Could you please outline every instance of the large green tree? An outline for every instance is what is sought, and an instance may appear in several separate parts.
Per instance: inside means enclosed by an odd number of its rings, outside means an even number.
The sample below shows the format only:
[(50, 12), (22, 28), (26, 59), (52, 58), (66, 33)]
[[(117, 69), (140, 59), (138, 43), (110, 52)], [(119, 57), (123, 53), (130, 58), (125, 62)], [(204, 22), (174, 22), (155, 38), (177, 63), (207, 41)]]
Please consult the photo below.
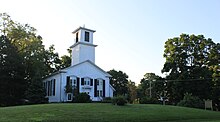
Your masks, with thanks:
[(209, 68), (212, 72), (213, 73), (212, 76), (213, 77), (212, 82), (213, 80), (212, 84), (213, 82), (212, 94), (212, 98), (216, 104), (217, 102), (219, 107), (220, 107), (220, 44), (218, 43), (211, 49), (209, 57)]
[(17, 51), (18, 51), (16, 47), (13, 45), (11, 43), (6, 36), (2, 35), (1, 37), (0, 35), (0, 106), (14, 105), (18, 104), (19, 100), (20, 99), (24, 98), (24, 94), (26, 83), (24, 77), (24, 73), (23, 71), (25, 67), (24, 66), (22, 63), (22, 58), (18, 55)]
[[(212, 85), (213, 87), (212, 78), (214, 72), (209, 69), (214, 66), (219, 66), (219, 61), (216, 56), (220, 55), (218, 50), (217, 52), (215, 48), (217, 44), (214, 43), (210, 38), (206, 39), (203, 35), (193, 35), (181, 34), (180, 37), (177, 37), (169, 39), (165, 42), (164, 58), (165, 56), (166, 60), (166, 61), (162, 70), (162, 73), (167, 73), (167, 80), (169, 80), (168, 84), (167, 84), (170, 100), (176, 103), (177, 102), (183, 98), (184, 93), (189, 92), (187, 93), (191, 93), (195, 96), (197, 96), (202, 99), (206, 99), (211, 98), (212, 92)], [(213, 59), (213, 61), (211, 60), (209, 59)]]
[(115, 89), (117, 91), (113, 93), (116, 95), (128, 95), (128, 75), (125, 73), (121, 71), (117, 71), (113, 69), (107, 72), (113, 77), (110, 78), (110, 82)]
[[(20, 62), (24, 67), (25, 68), (21, 71), (24, 73), (23, 79), (25, 79), (25, 84), (26, 96), (23, 96), (28, 99), (33, 99), (29, 97), (34, 95), (35, 94), (40, 94), (44, 95), (43, 86), (41, 82), (42, 82), (42, 77), (56, 71), (60, 69), (60, 66), (61, 62), (59, 58), (58, 53), (55, 53), (55, 50), (53, 45), (49, 47), (49, 50), (45, 49), (45, 47), (42, 42), (42, 37), (39, 35), (37, 35), (37, 30), (29, 25), (27, 24), (21, 24), (12, 20), (11, 20), (10, 16), (4, 13), (0, 13), (0, 33), (6, 36), (12, 45), (16, 47), (17, 51), (16, 53), (18, 54), (20, 58)], [(33, 91), (32, 86), (36, 86), (37, 83), (38, 85), (39, 91), (42, 91), (42, 93), (37, 92), (39, 93)], [(27, 93), (30, 94), (34, 94), (32, 95), (27, 95)], [(42, 97), (41, 95), (39, 99), (43, 98)]]

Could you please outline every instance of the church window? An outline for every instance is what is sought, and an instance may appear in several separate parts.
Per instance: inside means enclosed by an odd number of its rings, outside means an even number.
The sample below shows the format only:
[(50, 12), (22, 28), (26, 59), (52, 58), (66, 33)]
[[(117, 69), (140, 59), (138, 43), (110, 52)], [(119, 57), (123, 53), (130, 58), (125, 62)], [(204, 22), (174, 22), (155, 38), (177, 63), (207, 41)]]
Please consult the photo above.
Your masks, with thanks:
[(103, 97), (103, 91), (101, 90), (97, 90), (97, 97)]
[(76, 79), (74, 79), (73, 84), (74, 85), (76, 85)]
[(72, 93), (67, 93), (67, 101), (72, 101)]
[(77, 84), (77, 83), (76, 79), (73, 79), (73, 87), (76, 88)]
[(103, 80), (98, 81), (101, 83), (99, 85), (103, 86), (101, 85), (103, 85)]
[(103, 80), (102, 79), (98, 79), (97, 83), (98, 87), (99, 85), (102, 86), (103, 82)]
[(97, 97), (99, 97), (99, 90), (97, 90)]
[(104, 96), (103, 95), (103, 93), (101, 89), (100, 91), (100, 97)]
[(71, 76), (70, 78), (72, 87), (74, 85), (76, 85), (76, 79), (78, 79), (74, 76)]
[(46, 81), (44, 87), (46, 90), (46, 95), (49, 96), (55, 96), (55, 93), (56, 81), (57, 80), (53, 79), (49, 81)]
[(99, 79), (97, 82), (97, 85), (99, 85)]
[(89, 42), (89, 32), (86, 31), (85, 34), (85, 41)]
[(90, 85), (90, 78), (84, 78), (84, 85)]

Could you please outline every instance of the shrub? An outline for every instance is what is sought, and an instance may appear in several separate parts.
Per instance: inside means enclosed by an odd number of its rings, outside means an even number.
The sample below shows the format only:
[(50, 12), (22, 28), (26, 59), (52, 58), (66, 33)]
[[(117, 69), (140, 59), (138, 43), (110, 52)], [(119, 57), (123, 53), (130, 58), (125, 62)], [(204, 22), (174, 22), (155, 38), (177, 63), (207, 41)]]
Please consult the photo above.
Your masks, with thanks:
[(103, 97), (102, 103), (112, 103), (112, 98), (110, 97), (105, 97), (104, 99)]
[(192, 94), (190, 93), (185, 93), (184, 96), (183, 100), (182, 100), (176, 105), (185, 107), (200, 108), (204, 108), (204, 103), (200, 98), (196, 96), (192, 96)]
[(65, 86), (65, 92), (67, 93), (71, 93), (73, 90), (72, 85), (68, 84)]
[(127, 102), (124, 96), (116, 96), (118, 97), (113, 97), (112, 102), (113, 105), (117, 105), (122, 106), (126, 104)]
[(86, 93), (78, 93), (80, 94), (76, 95), (74, 102), (79, 103), (87, 103), (91, 102), (90, 96)]
[(154, 98), (145, 97), (141, 98), (139, 102), (141, 103), (139, 104), (158, 104), (160, 102), (155, 98)]

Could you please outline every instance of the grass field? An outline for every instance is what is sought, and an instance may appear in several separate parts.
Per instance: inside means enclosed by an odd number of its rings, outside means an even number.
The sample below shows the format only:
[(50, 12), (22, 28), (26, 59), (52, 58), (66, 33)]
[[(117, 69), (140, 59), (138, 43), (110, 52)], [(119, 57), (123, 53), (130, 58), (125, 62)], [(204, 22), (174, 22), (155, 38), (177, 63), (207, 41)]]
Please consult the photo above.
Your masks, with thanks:
[(171, 106), (153, 105), (149, 105), (138, 104), (122, 106), (115, 106), (111, 104), (97, 103), (88, 103), (84, 104), (76, 103), (61, 103), (59, 104), (52, 104), (30, 105), (22, 106), (8, 107), (4, 107), (0, 108), (0, 122), (7, 121), (23, 122), (28, 121), (61, 121), (66, 122), (73, 121), (78, 122), (82, 121), (91, 122), (99, 122), (103, 121), (106, 122), (110, 121), (127, 122), (132, 121), (136, 122), (141, 121), (147, 122), (164, 121), (185, 121), (190, 122), (205, 121), (220, 122), (220, 112), (215, 112), (206, 110), (196, 109), (181, 107)]

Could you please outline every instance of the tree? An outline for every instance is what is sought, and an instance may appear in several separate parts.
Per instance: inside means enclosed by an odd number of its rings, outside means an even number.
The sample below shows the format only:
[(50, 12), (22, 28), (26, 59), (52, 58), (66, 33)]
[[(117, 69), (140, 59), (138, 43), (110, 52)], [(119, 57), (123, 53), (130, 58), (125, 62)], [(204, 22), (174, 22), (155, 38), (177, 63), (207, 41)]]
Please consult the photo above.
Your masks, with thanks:
[(45, 75), (46, 73), (46, 75), (57, 71), (61, 69), (62, 67), (61, 61), (57, 52), (56, 54), (55, 51), (54, 45), (51, 45), (48, 50), (46, 50), (43, 52), (42, 53), (43, 59), (41, 60), (44, 60), (44, 66), (47, 67), (46, 70)]
[(190, 93), (185, 93), (184, 96), (183, 100), (182, 100), (176, 105), (181, 106), (187, 107), (200, 108), (204, 108), (204, 101), (203, 101), (196, 96), (192, 96), (192, 94)]
[(141, 79), (139, 87), (139, 98), (147, 97), (151, 98), (160, 99), (158, 98), (163, 97), (167, 95), (164, 93), (166, 88), (166, 84), (164, 79), (154, 73), (147, 73), (143, 76), (145, 77)]
[(167, 77), (167, 80), (171, 80), (173, 82), (168, 82), (167, 87), (169, 88), (168, 91), (170, 95), (170, 100), (176, 103), (182, 99), (183, 99), (184, 93), (189, 92), (187, 93), (192, 93), (193, 96), (197, 96), (202, 99), (207, 99), (211, 97), (212, 81), (212, 77), (213, 71), (210, 70), (210, 66), (217, 65), (219, 64), (219, 61), (215, 62), (210, 62), (210, 58), (211, 54), (218, 55), (219, 55), (219, 52), (213, 51), (217, 54), (211, 53), (213, 48), (216, 44), (209, 38), (207, 39), (202, 35), (197, 35), (199, 36), (193, 35), (181, 34), (180, 37), (176, 37), (171, 39), (168, 39), (165, 43), (164, 57), (166, 58), (166, 61), (162, 70), (162, 73), (168, 73)]
[(118, 95), (128, 95), (128, 75), (125, 73), (121, 71), (117, 71), (113, 69), (113, 70), (108, 71), (108, 72), (112, 77), (110, 78), (110, 82), (115, 89), (117, 91), (113, 94)]
[[(42, 38), (41, 36), (36, 34), (37, 30), (29, 25), (27, 24), (22, 24), (15, 22), (11, 20), (10, 16), (4, 13), (0, 15), (0, 20), (1, 18), (0, 25), (0, 33), (6, 35), (11, 44), (15, 46), (17, 50), (17, 54), (19, 55), (20, 59), (20, 63), (24, 66), (23, 73), (24, 73), (23, 78), (25, 81), (24, 85), (25, 89), (23, 91), (27, 90), (27, 92), (30, 92), (30, 87), (42, 84), (40, 79), (44, 76), (56, 71), (60, 69), (60, 66), (61, 62), (57, 53), (53, 52), (55, 51), (54, 46), (50, 46), (48, 50), (47, 51), (42, 43)], [(39, 86), (39, 90), (43, 90), (43, 85)], [(26, 96), (26, 98), (31, 98), (28, 96)], [(31, 93), (36, 93), (37, 95), (37, 92), (33, 92)]]
[(59, 67), (64, 68), (69, 67), (71, 64), (71, 60), (70, 56), (64, 55), (62, 56), (61, 57), (61, 66)]
[(30, 103), (35, 104), (43, 103), (47, 103), (48, 101), (49, 100), (45, 98), (46, 95), (45, 88), (41, 86), (43, 86), (42, 78), (40, 74), (41, 74), (38, 70), (35, 75), (37, 75), (33, 78), (32, 78), (30, 83), (26, 91), (25, 90), (25, 95), (26, 99), (28, 99)]
[(65, 68), (71, 66), (71, 62), (72, 52), (71, 48), (68, 48), (67, 51), (69, 55), (65, 55), (61, 56), (61, 62), (60, 66), (61, 68)]
[(17, 48), (13, 45), (10, 42), (7, 37), (2, 35), (0, 38), (0, 106), (16, 105), (19, 101), (20, 99), (24, 98), (24, 94), (26, 83), (25, 84), (23, 69), (24, 71), (24, 66), (21, 61), (22, 61), (20, 56), (19, 56), (17, 52)]
[(209, 56), (209, 69), (213, 72), (212, 76), (213, 78), (212, 82), (213, 86), (212, 91), (212, 100), (215, 101), (213, 102), (217, 104), (219, 110), (220, 106), (220, 45), (218, 42), (211, 50)]
[(129, 79), (128, 86), (128, 97), (129, 95), (128, 99), (130, 103), (134, 103), (134, 102), (137, 97), (137, 87), (135, 86), (135, 82), (133, 82), (130, 80)]

